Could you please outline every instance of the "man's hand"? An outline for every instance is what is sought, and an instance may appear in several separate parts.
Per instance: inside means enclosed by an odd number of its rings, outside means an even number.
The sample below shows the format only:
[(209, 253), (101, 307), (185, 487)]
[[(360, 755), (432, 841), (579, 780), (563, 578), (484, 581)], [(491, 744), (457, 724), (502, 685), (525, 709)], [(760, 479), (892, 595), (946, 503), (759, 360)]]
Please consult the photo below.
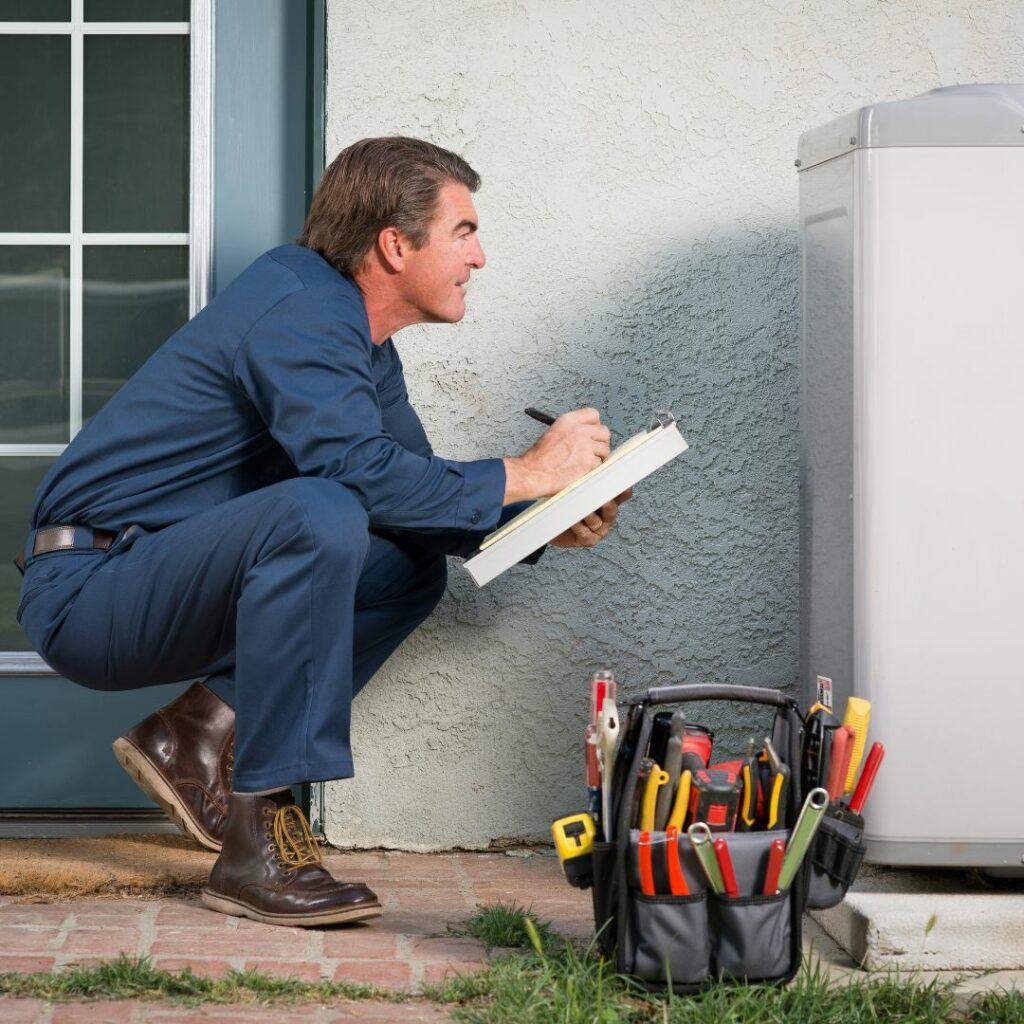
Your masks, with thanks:
[(600, 423), (600, 414), (594, 408), (583, 408), (560, 416), (527, 452), (517, 458), (505, 458), (506, 477), (505, 504), (548, 496), (557, 492), (598, 466), (610, 453), (610, 431)]
[(605, 504), (601, 508), (550, 541), (551, 545), (564, 548), (593, 547), (609, 534), (617, 518), (619, 507), (633, 495), (631, 488)]

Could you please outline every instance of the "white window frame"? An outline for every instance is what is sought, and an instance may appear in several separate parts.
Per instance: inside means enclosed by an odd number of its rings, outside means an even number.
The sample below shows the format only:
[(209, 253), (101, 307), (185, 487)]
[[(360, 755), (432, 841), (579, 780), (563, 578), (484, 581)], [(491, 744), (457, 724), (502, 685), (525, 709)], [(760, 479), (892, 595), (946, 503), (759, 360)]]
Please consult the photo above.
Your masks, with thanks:
[[(0, 245), (66, 245), (70, 252), (69, 297), (69, 442), (82, 427), (83, 389), (83, 248), (87, 245), (187, 245), (189, 249), (189, 316), (194, 316), (208, 301), (212, 283), (213, 253), (213, 132), (214, 0), (190, 0), (190, 22), (85, 22), (83, 0), (71, 0), (71, 22), (0, 22), (0, 35), (69, 35), (71, 68), (70, 155), (70, 220), (68, 232), (0, 232)], [(189, 231), (180, 233), (87, 233), (83, 231), (83, 66), (85, 35), (190, 35), (190, 126)], [(57, 675), (35, 652), (0, 651), (0, 675)], [(0, 456), (58, 456), (68, 444), (13, 444), (0, 444)]]

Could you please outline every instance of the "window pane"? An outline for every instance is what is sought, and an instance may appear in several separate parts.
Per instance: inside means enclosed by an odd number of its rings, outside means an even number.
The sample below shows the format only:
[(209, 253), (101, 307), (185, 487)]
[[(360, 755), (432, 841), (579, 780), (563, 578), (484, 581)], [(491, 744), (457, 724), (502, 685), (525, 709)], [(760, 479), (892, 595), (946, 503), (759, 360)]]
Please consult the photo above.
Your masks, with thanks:
[(69, 250), (65, 247), (37, 246), (0, 246), (0, 443), (66, 443), (69, 439), (68, 403), (69, 311)]
[(69, 230), (70, 185), (70, 36), (0, 35), (0, 220), (0, 231), (65, 232)]
[(84, 41), (84, 227), (87, 232), (182, 232), (188, 229), (189, 93), (188, 36), (87, 36)]
[(0, 21), (70, 21), (70, 0), (0, 0)]
[(84, 248), (84, 374), (83, 419), (92, 416), (158, 347), (189, 318), (188, 248), (172, 246), (89, 246)]
[(55, 459), (38, 457), (0, 457), (0, 495), (4, 496), (0, 504), (0, 625), (0, 650), (30, 650), (31, 646), (15, 618), (22, 577), (11, 561), (23, 547), (29, 528), (29, 515), (36, 488)]
[(190, 17), (190, 0), (85, 0), (84, 17), (86, 21), (141, 22), (161, 21), (176, 22), (188, 22)]

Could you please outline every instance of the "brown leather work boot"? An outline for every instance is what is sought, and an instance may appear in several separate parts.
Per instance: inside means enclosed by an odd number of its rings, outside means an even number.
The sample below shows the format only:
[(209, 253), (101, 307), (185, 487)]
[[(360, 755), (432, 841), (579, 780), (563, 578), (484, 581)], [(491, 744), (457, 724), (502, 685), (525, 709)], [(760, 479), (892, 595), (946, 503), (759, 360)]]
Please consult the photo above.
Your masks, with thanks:
[(202, 683), (194, 683), (177, 699), (149, 716), (113, 744), (115, 756), (134, 781), (192, 838), (205, 847), (220, 852), (232, 786), (235, 715), (233, 710)]
[(291, 793), (287, 789), (266, 795), (232, 794), (223, 849), (202, 892), (202, 901), (212, 910), (265, 923), (292, 926), (315, 926), (352, 922), (378, 916), (382, 913), (378, 898), (365, 884), (337, 882), (322, 864), (322, 855), (300, 808), (292, 802)]

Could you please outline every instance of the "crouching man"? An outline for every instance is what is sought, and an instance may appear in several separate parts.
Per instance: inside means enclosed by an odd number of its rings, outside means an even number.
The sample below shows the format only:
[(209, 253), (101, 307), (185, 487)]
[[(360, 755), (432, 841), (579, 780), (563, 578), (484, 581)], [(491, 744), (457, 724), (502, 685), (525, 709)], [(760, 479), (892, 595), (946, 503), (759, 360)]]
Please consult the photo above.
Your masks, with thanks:
[[(406, 138), (365, 139), (340, 153), (317, 189), (301, 238), (260, 257), (196, 317), (170, 337), (74, 439), (40, 485), (21, 562), (25, 573), (17, 617), (36, 649), (58, 673), (87, 688), (118, 690), (206, 677), (115, 742), (115, 752), (133, 779), (200, 843), (220, 852), (202, 897), (211, 909), (278, 925), (321, 925), (378, 916), (381, 903), (365, 884), (335, 880), (325, 869), (305, 818), (289, 794), (293, 784), (352, 776), (349, 730), (352, 698), (436, 605), (446, 586), (445, 554), (467, 554), (526, 501), (551, 494), (598, 464), (609, 452), (609, 433), (593, 408), (564, 414), (523, 455), (458, 462), (435, 456), (408, 395), (393, 335), (407, 325), (461, 321), (471, 274), (485, 266), (472, 196), (480, 180), (464, 159), (428, 143)], [(591, 547), (607, 534), (617, 516), (617, 500), (555, 540), (560, 546)]]

